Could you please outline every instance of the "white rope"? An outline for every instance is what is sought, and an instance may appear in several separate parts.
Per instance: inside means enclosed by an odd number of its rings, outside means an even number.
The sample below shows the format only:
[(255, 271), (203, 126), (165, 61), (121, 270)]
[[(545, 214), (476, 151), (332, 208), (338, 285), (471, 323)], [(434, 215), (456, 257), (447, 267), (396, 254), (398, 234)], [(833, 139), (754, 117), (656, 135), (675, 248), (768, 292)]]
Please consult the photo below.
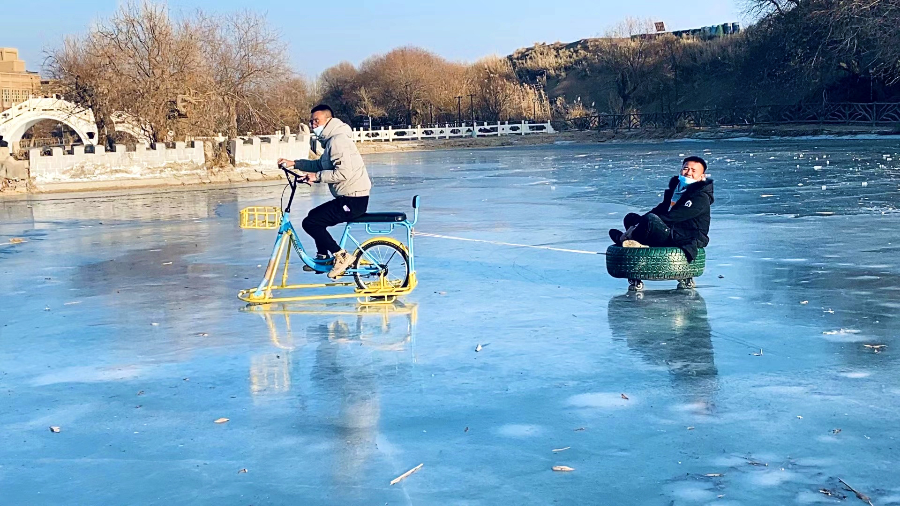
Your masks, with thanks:
[(582, 250), (559, 248), (544, 246), (530, 245), (493, 241), (467, 238), (420, 232), (416, 231), (413, 235), (420, 236), (470, 242), (486, 243), (495, 245), (515, 247), (539, 249), (563, 252), (571, 253), (597, 255), (605, 255), (605, 253), (601, 252)]

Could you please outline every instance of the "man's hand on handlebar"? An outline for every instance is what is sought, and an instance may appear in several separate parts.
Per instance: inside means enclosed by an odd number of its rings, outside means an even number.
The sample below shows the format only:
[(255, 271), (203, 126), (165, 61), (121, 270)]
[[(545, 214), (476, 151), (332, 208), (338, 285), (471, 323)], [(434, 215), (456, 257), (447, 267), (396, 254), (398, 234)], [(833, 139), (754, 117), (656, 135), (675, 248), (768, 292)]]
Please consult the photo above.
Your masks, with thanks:
[(294, 176), (295, 180), (295, 183), (299, 183), (306, 184), (311, 186), (313, 182), (318, 182), (318, 173), (299, 173), (294, 170), (294, 161), (282, 158), (278, 160), (278, 166), (285, 172), (288, 177)]

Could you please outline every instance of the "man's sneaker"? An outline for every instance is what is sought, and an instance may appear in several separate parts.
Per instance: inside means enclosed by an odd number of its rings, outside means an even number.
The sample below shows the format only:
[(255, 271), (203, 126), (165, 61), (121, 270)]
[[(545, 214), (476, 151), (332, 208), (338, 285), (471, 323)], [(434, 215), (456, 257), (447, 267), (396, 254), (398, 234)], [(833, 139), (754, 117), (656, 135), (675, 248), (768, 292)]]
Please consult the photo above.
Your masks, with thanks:
[(622, 243), (622, 247), (629, 248), (648, 248), (649, 246), (644, 245), (634, 240), (626, 240)]
[(610, 229), (609, 231), (609, 235), (613, 242), (613, 243), (619, 245), (622, 241), (622, 237), (625, 233), (621, 231), (616, 229)]
[(341, 250), (334, 254), (334, 266), (328, 274), (328, 277), (332, 279), (336, 279), (343, 275), (347, 268), (349, 268), (353, 263), (355, 259), (354, 255), (352, 255), (343, 250)]
[[(327, 255), (317, 254), (315, 258), (317, 261), (330, 260), (325, 264), (333, 264), (333, 258), (329, 258)], [(302, 269), (307, 272), (316, 272), (317, 274), (321, 274), (321, 271), (317, 271), (304, 263)]]

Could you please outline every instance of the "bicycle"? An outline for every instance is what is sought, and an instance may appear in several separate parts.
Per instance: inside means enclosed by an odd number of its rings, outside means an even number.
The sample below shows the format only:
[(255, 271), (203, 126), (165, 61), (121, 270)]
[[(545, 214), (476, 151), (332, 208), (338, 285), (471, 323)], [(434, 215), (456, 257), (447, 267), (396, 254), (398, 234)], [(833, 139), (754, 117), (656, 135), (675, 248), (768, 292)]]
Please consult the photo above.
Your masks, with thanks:
[[(278, 229), (278, 234), (263, 278), (257, 287), (239, 291), (238, 298), (252, 305), (279, 302), (297, 302), (355, 298), (362, 304), (390, 304), (413, 290), (417, 285), (414, 257), (413, 228), (418, 221), (419, 207), (419, 195), (412, 198), (413, 219), (409, 220), (405, 212), (386, 212), (366, 213), (346, 224), (339, 243), (340, 248), (346, 250), (350, 246), (355, 246), (354, 261), (342, 276), (353, 276), (353, 282), (332, 282), (308, 284), (288, 284), (288, 273), (292, 248), (307, 270), (319, 274), (327, 273), (333, 268), (330, 260), (316, 258), (306, 252), (290, 219), (290, 211), (299, 184), (310, 184), (308, 176), (302, 175), (287, 167), (281, 166), (291, 191), (286, 206), (281, 208), (269, 207), (249, 207), (241, 210), (241, 229)], [(301, 295), (280, 295), (286, 291), (317, 289), (336, 287), (355, 287), (353, 293)], [(351, 233), (351, 228), (363, 224), (367, 234), (373, 237), (361, 243)], [(406, 244), (388, 235), (394, 231), (396, 227), (403, 227), (406, 233)], [(280, 285), (274, 284), (283, 258), (284, 258)]]

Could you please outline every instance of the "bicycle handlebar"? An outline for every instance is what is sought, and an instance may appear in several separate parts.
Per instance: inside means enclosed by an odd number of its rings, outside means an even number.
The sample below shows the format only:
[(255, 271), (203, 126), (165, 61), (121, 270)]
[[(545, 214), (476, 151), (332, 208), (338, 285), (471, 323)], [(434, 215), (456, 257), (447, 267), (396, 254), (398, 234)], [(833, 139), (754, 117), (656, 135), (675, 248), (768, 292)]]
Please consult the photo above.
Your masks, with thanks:
[(298, 183), (306, 184), (311, 186), (308, 175), (302, 175), (285, 165), (278, 165), (285, 172), (286, 178), (291, 189), (291, 193), (287, 205), (283, 210), (285, 212), (289, 212), (294, 198)]
[(290, 183), (290, 176), (294, 177), (293, 183), (295, 184), (299, 182), (301, 183), (310, 184), (308, 180), (309, 176), (306, 174), (301, 174), (291, 169), (284, 165), (278, 167), (280, 167), (285, 173)]

